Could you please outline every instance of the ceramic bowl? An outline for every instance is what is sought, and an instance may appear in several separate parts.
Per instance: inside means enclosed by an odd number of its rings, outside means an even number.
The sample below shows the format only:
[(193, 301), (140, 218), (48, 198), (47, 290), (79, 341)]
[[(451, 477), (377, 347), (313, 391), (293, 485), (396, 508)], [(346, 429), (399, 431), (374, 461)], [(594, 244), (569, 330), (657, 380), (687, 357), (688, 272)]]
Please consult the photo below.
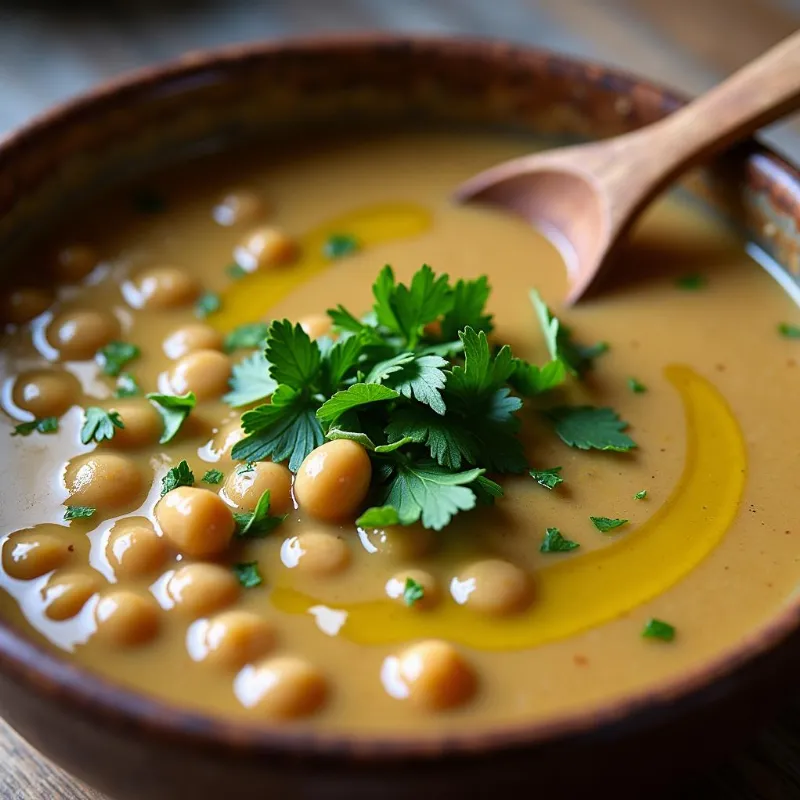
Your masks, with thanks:
[[(707, 761), (759, 723), (800, 667), (800, 594), (766, 625), (744, 637), (737, 651), (628, 702), (537, 724), (487, 730), (466, 729), (439, 741), (366, 739), (283, 727), (249, 727), (168, 706), (90, 674), (0, 621), (0, 713), (31, 743), (63, 767), (116, 798), (349, 798), (471, 797), (533, 791), (547, 798), (597, 796), (598, 787), (639, 797), (679, 771)], [(269, 135), (299, 126), (354, 126), (369, 121), (400, 125), (497, 126), (557, 137), (597, 138), (623, 132), (663, 117), (684, 100), (644, 80), (596, 65), (499, 42), (373, 37), (268, 44), (201, 54), (106, 85), (37, 119), (0, 143), (0, 253), (12, 253), (68, 204), (148, 167), (254, 135)], [(734, 220), (751, 242), (790, 273), (800, 273), (800, 179), (795, 168), (752, 142), (685, 181), (685, 188)]]

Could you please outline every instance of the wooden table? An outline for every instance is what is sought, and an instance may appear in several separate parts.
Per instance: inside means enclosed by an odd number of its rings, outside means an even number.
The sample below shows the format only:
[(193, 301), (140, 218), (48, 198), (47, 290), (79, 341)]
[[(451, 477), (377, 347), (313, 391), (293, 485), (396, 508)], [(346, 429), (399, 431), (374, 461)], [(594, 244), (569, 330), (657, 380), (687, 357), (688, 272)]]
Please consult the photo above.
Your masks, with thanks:
[[(106, 77), (203, 47), (293, 34), (368, 29), (423, 31), (430, 33), (480, 35), (519, 40), (578, 55), (599, 58), (696, 94), (800, 26), (800, 0), (427, 0), (102, 0), (0, 0), (0, 134), (51, 104), (81, 91)], [(800, 797), (800, 699), (789, 699), (780, 719), (745, 752), (673, 792), (674, 798), (796, 800)], [(0, 798), (100, 800), (100, 796), (45, 761), (0, 722)], [(800, 161), (800, 123), (774, 127), (766, 137), (776, 146)]]

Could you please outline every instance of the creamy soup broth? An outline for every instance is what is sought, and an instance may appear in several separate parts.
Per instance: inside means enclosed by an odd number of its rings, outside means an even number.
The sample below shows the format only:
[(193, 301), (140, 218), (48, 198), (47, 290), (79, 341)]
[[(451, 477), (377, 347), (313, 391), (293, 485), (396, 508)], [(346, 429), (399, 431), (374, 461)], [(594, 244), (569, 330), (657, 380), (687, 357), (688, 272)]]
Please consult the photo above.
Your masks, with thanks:
[[(561, 309), (567, 281), (557, 252), (523, 221), (487, 208), (454, 206), (448, 194), (464, 176), (530, 148), (529, 142), (488, 135), (400, 134), (291, 149), (256, 147), (187, 164), (146, 183), (156, 196), (129, 189), (76, 214), (39, 250), (12, 266), (12, 276), (41, 276), (44, 291), (63, 276), (52, 298), (29, 291), (14, 305), (6, 291), (6, 317), (20, 319), (42, 309), (33, 321), (7, 327), (2, 350), (4, 465), (0, 523), (3, 532), (2, 613), (33, 637), (108, 679), (178, 704), (258, 723), (280, 719), (327, 729), (423, 736), (473, 725), (526, 722), (607, 704), (668, 682), (735, 648), (791, 598), (799, 576), (797, 455), (786, 434), (796, 426), (799, 343), (778, 336), (776, 325), (797, 315), (780, 289), (745, 255), (740, 241), (693, 206), (666, 199), (640, 225), (627, 258), (638, 278), (574, 309)], [(562, 466), (565, 483), (548, 492), (526, 475), (501, 479), (507, 495), (493, 507), (464, 514), (442, 532), (411, 528), (357, 533), (355, 523), (320, 523), (292, 506), (286, 521), (263, 539), (237, 543), (213, 557), (187, 555), (165, 540), (154, 514), (164, 474), (185, 458), (199, 487), (218, 493), (224, 486), (200, 483), (206, 470), (236, 471), (224, 442), (241, 414), (221, 402), (231, 364), (251, 351), (222, 355), (222, 334), (244, 321), (315, 316), (340, 303), (357, 312), (369, 310), (374, 276), (388, 262), (405, 281), (424, 263), (452, 277), (489, 275), (496, 339), (537, 364), (548, 356), (527, 292), (535, 286), (583, 342), (609, 342), (586, 380), (564, 390), (569, 402), (611, 406), (627, 421), (638, 448), (630, 453), (583, 452), (561, 444), (533, 410), (524, 412), (526, 453), (536, 468)], [(161, 419), (144, 398), (114, 399), (115, 378), (105, 377), (93, 359), (96, 346), (116, 338), (139, 346), (142, 355), (124, 367), (147, 393), (165, 389), (180, 341), (169, 336), (190, 324), (204, 355), (172, 380), (205, 393), (174, 442), (160, 446)], [(391, 666), (416, 641), (448, 641), (450, 649), (420, 653), (465, 694), (451, 709), (397, 692)], [(89, 505), (66, 488), (81, 458), (117, 456), (103, 467), (107, 479), (94, 517), (64, 522), (65, 505)], [(225, 270), (263, 225), (289, 236), (267, 243), (285, 264), (242, 277)], [(109, 442), (80, 444), (83, 407), (117, 408), (130, 423)], [(493, 613), (454, 602), (450, 582), (474, 577), (496, 600)], [(260, 690), (257, 668), (266, 658), (288, 689), (274, 704), (246, 706)], [(356, 233), (363, 247), (330, 263), (316, 254), (327, 232)], [(387, 596), (387, 581), (416, 575), (427, 597), (413, 607)], [(14, 427), (33, 415), (60, 417), (58, 432), (11, 436)], [(546, 555), (538, 548), (548, 526), (580, 544), (578, 551)], [(641, 638), (642, 625), (651, 617), (669, 621), (678, 632), (671, 643)], [(231, 563), (258, 561), (263, 585), (243, 589), (232, 575)], [(221, 310), (199, 321), (193, 306), (200, 291), (219, 294)], [(631, 520), (617, 532), (602, 534), (587, 520), (590, 515)], [(202, 642), (215, 620), (227, 643), (210, 655)], [(472, 564), (498, 559), (523, 571), (527, 586), (514, 588), (519, 573)], [(698, 273), (705, 284), (691, 291), (676, 282)], [(192, 564), (207, 565), (181, 579), (174, 574)], [(631, 392), (630, 377), (648, 390)], [(640, 549), (638, 540), (666, 544)], [(295, 241), (306, 249), (296, 262)]]

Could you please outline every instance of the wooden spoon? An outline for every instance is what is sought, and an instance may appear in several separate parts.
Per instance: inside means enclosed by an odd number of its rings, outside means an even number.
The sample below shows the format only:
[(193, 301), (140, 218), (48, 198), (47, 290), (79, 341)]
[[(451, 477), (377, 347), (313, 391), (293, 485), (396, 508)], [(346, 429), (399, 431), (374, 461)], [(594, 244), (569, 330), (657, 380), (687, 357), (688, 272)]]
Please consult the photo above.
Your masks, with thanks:
[(640, 129), (599, 142), (551, 150), (514, 159), (475, 175), (456, 190), (456, 198), (461, 201), (475, 200), (506, 208), (530, 220), (559, 250), (566, 263), (571, 285), (566, 302), (573, 303), (583, 296), (611, 266), (621, 240), (647, 204), (683, 171), (792, 111), (800, 108), (800, 33), (794, 34), (705, 94), (664, 119)]

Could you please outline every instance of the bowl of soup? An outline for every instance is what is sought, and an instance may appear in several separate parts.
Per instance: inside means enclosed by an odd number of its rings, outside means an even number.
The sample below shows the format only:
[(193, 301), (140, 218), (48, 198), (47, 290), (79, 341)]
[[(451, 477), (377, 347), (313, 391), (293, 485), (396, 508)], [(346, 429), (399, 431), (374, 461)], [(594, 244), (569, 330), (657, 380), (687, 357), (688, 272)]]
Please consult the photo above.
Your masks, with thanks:
[(753, 143), (689, 177), (641, 220), (622, 259), (623, 278), (592, 301), (564, 308), (567, 277), (555, 247), (524, 221), (490, 208), (455, 204), (450, 193), (461, 180), (493, 163), (556, 143), (614, 135), (660, 118), (683, 101), (654, 85), (597, 66), (495, 42), (368, 38), (256, 46), (203, 55), (114, 83), (36, 120), (0, 144), (0, 239), (3, 253), (2, 424), (5, 437), (0, 585), (0, 709), (10, 724), (52, 759), (114, 797), (458, 795), (528, 789), (574, 798), (605, 784), (619, 794), (642, 791), (711, 758), (752, 730), (780, 697), (798, 664), (798, 547), (794, 394), (800, 386), (797, 297), (800, 183), (795, 168)]

